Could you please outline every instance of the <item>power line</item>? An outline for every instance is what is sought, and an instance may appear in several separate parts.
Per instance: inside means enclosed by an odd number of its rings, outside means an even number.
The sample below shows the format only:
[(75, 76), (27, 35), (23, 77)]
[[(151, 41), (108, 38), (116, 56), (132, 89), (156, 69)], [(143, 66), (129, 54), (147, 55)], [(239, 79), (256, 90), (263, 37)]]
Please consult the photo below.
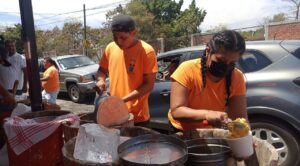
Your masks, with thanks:
[[(59, 16), (71, 14), (82, 12), (83, 12), (82, 8), (81, 10), (77, 10), (63, 13), (32, 13), (35, 15), (53, 15), (48, 17), (46, 17), (42, 19), (47, 19)], [(87, 8), (86, 11), (95, 10), (105, 8), (116, 5), (117, 4), (126, 4), (124, 3), (130, 0), (123, 0), (121, 1), (120, 1), (108, 4), (103, 5), (90, 8)], [(0, 13), (13, 14), (19, 14), (20, 16), (20, 12), (10, 12), (4, 11), (6, 12), (0, 12)]]
[[(87, 9), (86, 8), (86, 12), (87, 10), (91, 11), (92, 10), (96, 10), (106, 8), (112, 6), (112, 7), (117, 4), (117, 5), (121, 4), (122, 5), (126, 4), (125, 2), (129, 0), (124, 0), (122, 1), (121, 1), (113, 3), (106, 5), (95, 7)], [(70, 20), (81, 18), (84, 16), (79, 16), (77, 17), (70, 18), (68, 19), (58, 20), (53, 22), (37, 25), (35, 26), (39, 27), (52, 24), (63, 22)], [(62, 15), (74, 13), (83, 12), (83, 10), (80, 10), (76, 11), (64, 13), (57, 14), (57, 16), (60, 15)], [(89, 16), (95, 15), (101, 13), (106, 12), (109, 10), (104, 10), (102, 11), (86, 15), (86, 17)], [(47, 19), (48, 18), (43, 18), (43, 19)], [(124, 3), (119, 3), (122, 2)], [(47, 17), (49, 18), (51, 17)]]
[[(19, 14), (20, 16), (20, 12), (11, 12), (5, 11), (1, 11), (0, 13), (9, 14)], [(35, 13), (33, 14), (40, 15), (55, 15), (58, 13)]]
[[(70, 20), (79, 19), (79, 18), (83, 18), (83, 16), (77, 16), (79, 17), (74, 17), (62, 20), (52, 22), (38, 25), (35, 26), (39, 27), (52, 24), (63, 22)], [(107, 10), (103, 10), (105, 11), (101, 11), (94, 13), (86, 15), (86, 17), (94, 15), (105, 12), (107, 12)]]

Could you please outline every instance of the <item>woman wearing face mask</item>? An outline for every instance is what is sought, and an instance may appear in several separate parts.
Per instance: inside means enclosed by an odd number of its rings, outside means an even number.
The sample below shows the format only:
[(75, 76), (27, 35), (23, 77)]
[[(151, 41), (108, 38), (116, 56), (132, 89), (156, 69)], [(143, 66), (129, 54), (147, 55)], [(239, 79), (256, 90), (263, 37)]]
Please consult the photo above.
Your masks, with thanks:
[(235, 62), (237, 62), (245, 50), (245, 42), (243, 38), (238, 32), (227, 30), (218, 33), (214, 35), (207, 45), (204, 55), (200, 59), (190, 60), (182, 63), (172, 75), (170, 112), (169, 112), (168, 117), (173, 127), (179, 130), (189, 130), (197, 128), (203, 128), (220, 127), (222, 121), (223, 121), (229, 117), (230, 119), (243, 118), (247, 119), (245, 91), (246, 91), (245, 82), (242, 72), (235, 67)]

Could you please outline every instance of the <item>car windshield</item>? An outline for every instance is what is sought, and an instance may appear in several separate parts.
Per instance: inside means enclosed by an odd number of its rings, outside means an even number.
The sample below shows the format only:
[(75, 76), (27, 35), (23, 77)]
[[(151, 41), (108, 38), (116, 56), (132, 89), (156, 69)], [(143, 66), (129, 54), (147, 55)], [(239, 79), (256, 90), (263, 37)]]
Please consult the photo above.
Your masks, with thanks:
[(71, 57), (58, 60), (58, 63), (61, 68), (65, 70), (75, 68), (86, 66), (93, 65), (95, 64), (95, 62), (91, 60), (91, 59), (86, 56), (78, 56), (74, 57)]

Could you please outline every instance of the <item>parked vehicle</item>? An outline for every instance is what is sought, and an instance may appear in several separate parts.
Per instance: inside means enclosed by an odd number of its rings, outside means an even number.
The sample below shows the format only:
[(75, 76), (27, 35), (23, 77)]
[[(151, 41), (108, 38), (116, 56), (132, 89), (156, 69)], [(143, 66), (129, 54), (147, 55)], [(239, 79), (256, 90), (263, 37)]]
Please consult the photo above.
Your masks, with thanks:
[[(73, 102), (79, 102), (83, 101), (88, 94), (95, 94), (95, 90), (93, 89), (95, 85), (95, 75), (99, 67), (99, 65), (97, 64), (88, 57), (83, 55), (66, 55), (62, 56), (52, 57), (52, 58), (56, 63), (59, 69), (60, 79), (60, 88), (61, 88), (60, 92), (67, 92), (70, 98)], [(39, 61), (40, 71), (43, 71), (43, 61), (41, 58)]]
[[(275, 147), (279, 154), (279, 161), (281, 165), (291, 166), (292, 165), (300, 165), (300, 74), (300, 40), (280, 41), (256, 41), (246, 42), (246, 51), (236, 65), (241, 70), (245, 73), (247, 92), (246, 91), (247, 101), (247, 109), (253, 135), (267, 141)], [(154, 88), (149, 97), (149, 103), (151, 118), (150, 122), (152, 127), (158, 129), (171, 130), (167, 117), (169, 109), (170, 95), (170, 80), (163, 80), (163, 75), (168, 68), (172, 60), (177, 59), (180, 63), (187, 60), (198, 58), (203, 54), (204, 46), (196, 46), (171, 51), (160, 54), (157, 58), (158, 60), (159, 70)]]

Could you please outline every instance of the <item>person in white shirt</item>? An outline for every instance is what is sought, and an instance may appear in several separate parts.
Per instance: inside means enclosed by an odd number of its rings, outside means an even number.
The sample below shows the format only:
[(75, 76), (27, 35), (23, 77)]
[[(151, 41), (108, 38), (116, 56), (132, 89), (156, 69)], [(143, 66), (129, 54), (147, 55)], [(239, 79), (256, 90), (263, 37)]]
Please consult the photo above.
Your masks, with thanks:
[(6, 40), (5, 43), (5, 47), (8, 53), (8, 55), (6, 59), (11, 65), (12, 66), (6, 67), (0, 64), (0, 82), (4, 88), (11, 92), (12, 89), (14, 84), (15, 80), (19, 80), (19, 83), (16, 94), (20, 95), (27, 92), (27, 79), (26, 64), (26, 60), (24, 56), (16, 52), (16, 50), (15, 41), (11, 40)]

